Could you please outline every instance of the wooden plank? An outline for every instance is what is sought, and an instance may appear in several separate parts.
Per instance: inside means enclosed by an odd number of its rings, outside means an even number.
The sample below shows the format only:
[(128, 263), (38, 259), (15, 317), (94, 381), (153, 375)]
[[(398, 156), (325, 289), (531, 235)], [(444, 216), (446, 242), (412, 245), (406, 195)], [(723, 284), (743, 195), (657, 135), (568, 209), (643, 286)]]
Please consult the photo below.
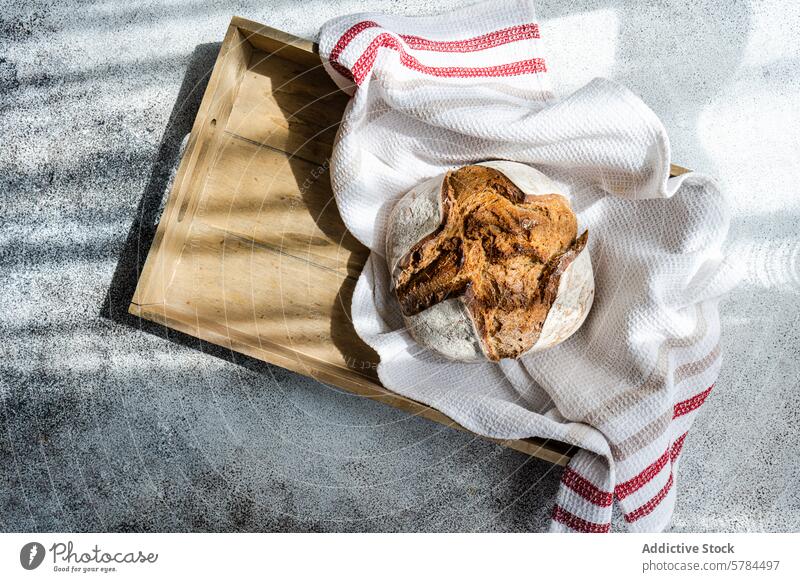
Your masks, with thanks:
[(283, 58), (291, 60), (311, 68), (322, 67), (318, 53), (318, 47), (313, 42), (251, 20), (235, 16), (231, 20), (231, 26), (237, 27), (245, 38), (254, 48), (259, 49), (268, 54), (277, 54)]
[(229, 137), (206, 181), (203, 199), (196, 213), (195, 220), (251, 240), (255, 244), (305, 261), (311, 265), (357, 278), (369, 251), (357, 242), (343, 224), (331, 194), (327, 170), (284, 153), (233, 137)]
[(343, 376), (359, 377), (366, 375), (373, 379), (377, 356), (355, 333), (349, 320), (349, 301), (357, 280), (334, 269), (322, 268), (300, 256), (294, 256), (273, 248), (256, 245), (253, 240), (199, 220), (194, 222), (186, 244), (173, 273), (166, 304), (183, 313), (192, 321), (220, 322), (254, 346), (269, 345), (284, 346), (303, 357), (308, 357), (340, 369)]
[(132, 302), (139, 305), (162, 302), (174, 268), (174, 264), (179, 258), (193, 214), (199, 200), (203, 181), (216, 154), (238, 90), (241, 78), (247, 68), (252, 48), (236, 26), (230, 25), (227, 31), (192, 129), (189, 141), (177, 173), (149, 253), (138, 282)]
[(336, 133), (349, 98), (338, 89), (322, 67), (311, 68), (281, 57), (280, 52), (269, 54), (259, 51), (254, 51), (249, 68), (242, 81), (236, 107), (230, 120), (228, 130), (252, 141), (276, 148), (316, 164), (326, 165), (331, 153)]
[[(377, 355), (359, 339), (350, 322), (349, 305), (355, 282), (369, 253), (349, 233), (339, 217), (329, 185), (328, 162), (336, 131), (348, 99), (327, 77), (312, 42), (236, 17), (229, 26), (196, 119), (192, 133), (131, 304), (130, 313), (294, 371), (361, 396), (371, 398), (456, 429), (466, 430), (437, 410), (383, 389), (376, 376)], [(562, 443), (537, 439), (501, 441), (506, 446), (563, 466), (569, 461), (571, 448)], [(674, 175), (688, 171), (673, 165)]]
[(686, 168), (675, 164), (671, 164), (670, 169), (670, 176), (672, 177), (679, 176), (692, 171), (692, 170)]

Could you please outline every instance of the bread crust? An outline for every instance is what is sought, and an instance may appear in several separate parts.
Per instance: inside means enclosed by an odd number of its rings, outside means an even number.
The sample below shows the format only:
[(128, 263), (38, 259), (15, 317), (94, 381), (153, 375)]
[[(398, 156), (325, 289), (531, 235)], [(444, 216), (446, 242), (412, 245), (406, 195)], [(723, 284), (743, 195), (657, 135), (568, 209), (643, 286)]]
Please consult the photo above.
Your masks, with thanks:
[[(584, 321), (593, 296), (593, 280), (586, 250), (588, 232), (577, 238), (577, 221), (567, 199), (556, 191), (556, 186), (540, 172), (513, 162), (496, 161), (464, 167), (427, 182), (411, 192), (397, 204), (389, 220), (387, 251), (394, 289), (410, 331), (419, 342), (451, 358), (461, 360), (516, 358), (532, 349), (540, 349), (566, 339)], [(580, 276), (574, 277), (575, 264), (580, 265)], [(558, 297), (570, 298), (568, 306)], [(438, 205), (438, 217), (431, 209)]]

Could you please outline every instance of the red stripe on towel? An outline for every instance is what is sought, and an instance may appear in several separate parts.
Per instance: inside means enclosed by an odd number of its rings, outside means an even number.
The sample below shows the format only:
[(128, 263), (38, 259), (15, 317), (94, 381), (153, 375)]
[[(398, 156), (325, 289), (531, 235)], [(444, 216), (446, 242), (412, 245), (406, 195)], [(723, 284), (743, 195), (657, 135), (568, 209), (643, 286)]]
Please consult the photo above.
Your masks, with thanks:
[[(661, 456), (638, 475), (616, 486), (614, 492), (617, 498), (621, 500), (630, 495), (645, 485), (662, 471), (668, 462), (674, 462), (681, 453), (685, 439), (688, 433), (684, 433), (669, 446)], [(714, 384), (705, 390), (693, 396), (674, 405), (673, 418), (678, 418), (695, 410), (703, 404), (714, 387)]]
[[(632, 512), (624, 516), (627, 522), (633, 522), (651, 513), (661, 502), (669, 492), (674, 483), (674, 476), (670, 468), (670, 475), (668, 481), (660, 491), (649, 501)], [(670, 459), (673, 464), (680, 455), (686, 438), (688, 434), (688, 430), (674, 442), (670, 450)], [(712, 389), (710, 388), (703, 393), (707, 394)]]
[(587, 533), (606, 533), (610, 531), (610, 523), (596, 523), (587, 521), (569, 512), (557, 504), (556, 504), (553, 511), (552, 519), (578, 532)]
[(714, 387), (713, 383), (711, 386), (702, 392), (688, 399), (675, 404), (674, 409), (673, 418), (677, 418), (693, 411), (700, 407), (704, 402)]
[(353, 78), (357, 84), (361, 84), (371, 70), (380, 48), (391, 48), (399, 53), (401, 64), (413, 70), (434, 76), (463, 78), (474, 77), (505, 77), (546, 71), (544, 59), (537, 58), (499, 65), (480, 67), (432, 67), (423, 64), (417, 59), (405, 51), (400, 41), (388, 33), (383, 33), (376, 37), (357, 61), (351, 70)]
[(350, 42), (360, 33), (370, 28), (379, 26), (378, 22), (370, 21), (361, 21), (349, 28), (339, 39), (329, 55), (329, 61), (331, 65), (339, 74), (352, 81), (353, 77), (350, 71), (345, 67), (339, 63), (338, 58)]
[[(615, 487), (613, 494), (617, 499), (622, 500), (639, 490), (659, 474), (667, 464), (675, 461), (682, 451), (688, 432), (683, 434), (668, 447), (662, 455), (637, 475)], [(585, 499), (596, 505), (603, 506), (609, 505), (612, 495), (598, 488), (574, 470), (566, 469), (562, 477), (562, 482)], [(673, 418), (677, 418), (695, 410), (702, 405), (715, 385), (712, 386), (690, 398), (675, 404)]]
[[(668, 462), (674, 462), (681, 453), (685, 439), (688, 433), (684, 433), (670, 445), (662, 455), (637, 476), (616, 486), (614, 491), (617, 498), (621, 500), (633, 493), (649, 482), (653, 478), (658, 475)], [(709, 388), (693, 396), (674, 405), (673, 418), (679, 418), (697, 409), (703, 404), (714, 387), (713, 383)]]
[(615, 495), (621, 500), (638, 490), (654, 478), (665, 466), (670, 459), (671, 445), (658, 459), (646, 468), (638, 475), (620, 484), (615, 487)]
[(399, 35), (408, 45), (412, 49), (416, 50), (442, 52), (471, 52), (480, 51), (520, 40), (539, 39), (539, 26), (535, 23), (528, 23), (499, 30), (468, 39), (452, 41), (442, 41), (432, 40), (412, 35)]
[(355, 24), (346, 31), (339, 39), (334, 47), (331, 51), (329, 58), (330, 61), (338, 63), (338, 58), (351, 41), (362, 32), (367, 29), (380, 26), (377, 22), (371, 21), (362, 21)]
[(672, 447), (671, 454), (671, 461), (674, 463), (681, 454), (684, 442), (688, 434), (688, 431), (676, 440)]
[(651, 513), (661, 502), (667, 495), (672, 487), (674, 482), (674, 478), (672, 472), (670, 473), (669, 479), (662, 489), (649, 501), (630, 513), (625, 514), (625, 520), (630, 523), (635, 521)]
[[(360, 84), (372, 68), (379, 48), (384, 47), (391, 48), (399, 53), (403, 65), (417, 71), (439, 77), (486, 77), (509, 76), (547, 71), (544, 60), (540, 58), (528, 59), (512, 63), (483, 67), (433, 67), (422, 64), (419, 60), (407, 53), (401, 43), (389, 33), (382, 33), (375, 38), (349, 71), (338, 59), (347, 46), (362, 32), (381, 25), (373, 21), (361, 21), (352, 26), (340, 37), (329, 56), (330, 65), (342, 75)], [(400, 36), (412, 49), (439, 52), (468, 52), (484, 50), (516, 41), (539, 38), (539, 28), (537, 24), (531, 23), (499, 30), (468, 39), (455, 41), (436, 41), (411, 35)]]
[(596, 486), (587, 479), (574, 470), (567, 467), (562, 474), (561, 481), (563, 484), (588, 501), (594, 504), (605, 508), (613, 503), (613, 493), (602, 490)]
[(670, 445), (660, 457), (636, 476), (616, 486), (614, 492), (617, 498), (621, 500), (638, 490), (649, 482), (657, 475), (661, 472), (668, 462), (674, 461), (680, 453), (685, 439), (688, 433), (684, 433)]

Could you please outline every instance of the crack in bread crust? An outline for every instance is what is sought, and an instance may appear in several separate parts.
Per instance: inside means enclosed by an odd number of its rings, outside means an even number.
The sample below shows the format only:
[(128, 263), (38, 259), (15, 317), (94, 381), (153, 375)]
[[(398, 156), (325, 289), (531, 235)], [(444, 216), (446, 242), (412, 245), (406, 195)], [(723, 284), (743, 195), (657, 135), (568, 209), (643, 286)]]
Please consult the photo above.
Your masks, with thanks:
[(561, 276), (586, 245), (588, 232), (576, 240), (577, 220), (566, 198), (559, 194), (527, 195), (501, 172), (487, 166), (466, 166), (446, 174), (441, 186), (442, 222), (433, 232), (416, 243), (399, 261), (395, 281), (395, 291), (404, 316), (415, 315), (447, 299), (457, 297), (466, 305), (487, 359), (516, 358), (533, 347), (556, 297)]

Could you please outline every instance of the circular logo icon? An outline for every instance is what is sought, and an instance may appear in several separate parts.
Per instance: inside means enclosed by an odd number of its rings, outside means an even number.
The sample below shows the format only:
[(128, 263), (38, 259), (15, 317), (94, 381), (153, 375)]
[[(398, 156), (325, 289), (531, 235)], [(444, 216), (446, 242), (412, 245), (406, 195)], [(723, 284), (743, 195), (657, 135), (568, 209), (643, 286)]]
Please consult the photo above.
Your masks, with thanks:
[(23, 546), (20, 552), (20, 562), (23, 568), (27, 570), (32, 570), (38, 567), (44, 559), (45, 555), (45, 549), (43, 545), (37, 542), (29, 542)]

